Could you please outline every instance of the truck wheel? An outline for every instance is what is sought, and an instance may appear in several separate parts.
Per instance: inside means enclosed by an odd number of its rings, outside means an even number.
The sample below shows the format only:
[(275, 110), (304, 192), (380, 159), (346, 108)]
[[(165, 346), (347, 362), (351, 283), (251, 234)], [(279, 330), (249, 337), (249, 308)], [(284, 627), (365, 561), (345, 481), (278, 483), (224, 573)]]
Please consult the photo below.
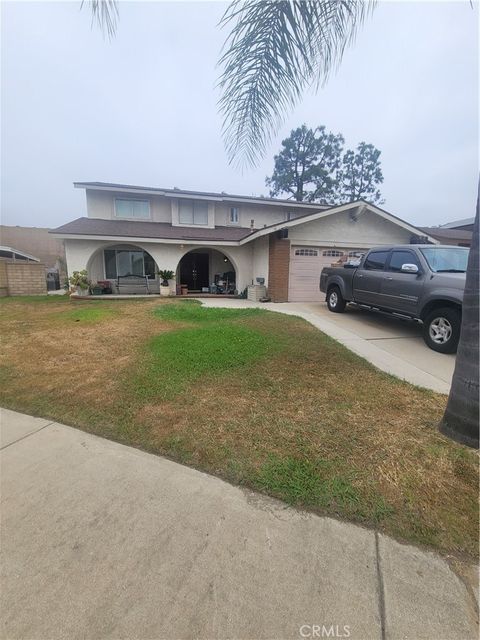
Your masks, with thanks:
[(427, 315), (423, 321), (423, 336), (426, 343), (432, 350), (442, 353), (452, 353), (456, 352), (460, 335), (461, 320), (461, 316), (460, 312), (452, 308), (447, 307), (445, 308), (439, 308), (432, 311)]
[(345, 309), (346, 305), (347, 304), (342, 295), (339, 288), (336, 286), (330, 288), (327, 294), (327, 304), (329, 311), (338, 313), (342, 313)]

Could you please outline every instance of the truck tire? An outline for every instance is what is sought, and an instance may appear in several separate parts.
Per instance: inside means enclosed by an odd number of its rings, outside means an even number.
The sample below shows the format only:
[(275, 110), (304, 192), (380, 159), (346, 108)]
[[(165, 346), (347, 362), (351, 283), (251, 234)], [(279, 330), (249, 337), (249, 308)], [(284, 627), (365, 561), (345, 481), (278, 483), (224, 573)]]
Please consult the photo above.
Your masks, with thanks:
[(330, 312), (340, 313), (344, 312), (347, 303), (344, 299), (340, 291), (339, 287), (333, 286), (328, 290), (327, 297), (327, 305)]
[(455, 353), (457, 349), (460, 334), (461, 320), (461, 316), (460, 312), (453, 308), (449, 307), (434, 309), (423, 319), (423, 336), (427, 346), (433, 350), (442, 353)]

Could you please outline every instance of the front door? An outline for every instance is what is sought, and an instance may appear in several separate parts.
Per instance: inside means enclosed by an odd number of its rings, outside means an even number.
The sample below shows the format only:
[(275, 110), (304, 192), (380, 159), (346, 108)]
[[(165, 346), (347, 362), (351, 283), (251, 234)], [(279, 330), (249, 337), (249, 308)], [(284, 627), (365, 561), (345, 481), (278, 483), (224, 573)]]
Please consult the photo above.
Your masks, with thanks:
[(201, 291), (202, 287), (209, 287), (209, 255), (206, 253), (187, 253), (182, 259), (180, 263), (180, 279), (182, 285), (187, 285), (189, 291)]

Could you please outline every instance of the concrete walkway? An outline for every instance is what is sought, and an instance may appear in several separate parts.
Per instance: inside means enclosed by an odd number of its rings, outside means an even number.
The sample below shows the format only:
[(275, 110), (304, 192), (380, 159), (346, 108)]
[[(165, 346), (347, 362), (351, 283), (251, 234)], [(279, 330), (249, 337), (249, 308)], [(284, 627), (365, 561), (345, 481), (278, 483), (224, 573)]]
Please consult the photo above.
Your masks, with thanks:
[(2, 639), (57, 640), (231, 638), (279, 639), (325, 637), (348, 637), (361, 640), (382, 639), (474, 640), (478, 636), (474, 596), (441, 557), (356, 526), (302, 512), (176, 463), (51, 422), (2, 409), (1, 487), (2, 491)]
[(344, 314), (334, 314), (329, 312), (325, 303), (254, 303), (244, 299), (199, 299), (205, 306), (234, 308), (257, 307), (290, 315), (300, 316), (319, 329), (367, 360), (380, 369), (416, 385), (444, 394), (449, 394), (455, 363), (455, 355), (437, 353), (428, 348), (422, 338), (421, 325), (413, 321), (349, 306)]

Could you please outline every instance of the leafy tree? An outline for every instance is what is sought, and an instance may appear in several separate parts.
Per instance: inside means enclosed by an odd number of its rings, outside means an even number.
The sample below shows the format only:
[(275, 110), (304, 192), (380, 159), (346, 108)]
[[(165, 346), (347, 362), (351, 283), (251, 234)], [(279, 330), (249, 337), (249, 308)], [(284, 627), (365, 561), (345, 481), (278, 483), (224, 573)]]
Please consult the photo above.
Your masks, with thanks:
[(356, 151), (351, 150), (347, 150), (342, 159), (342, 165), (338, 172), (337, 179), (337, 201), (342, 203), (355, 201), (361, 199), (374, 203), (380, 204), (384, 202), (380, 191), (378, 187), (383, 181), (383, 176), (381, 168), (380, 157), (381, 152), (371, 144), (361, 142), (357, 147)]
[[(219, 81), (221, 90), (220, 109), (224, 116), (223, 131), (229, 161), (239, 164), (252, 164), (265, 153), (267, 145), (285, 116), (299, 100), (307, 87), (317, 89), (326, 83), (331, 72), (337, 68), (342, 59), (345, 48), (354, 41), (357, 30), (376, 5), (376, 0), (232, 0), (220, 21), (220, 26), (230, 28), (219, 63), (223, 68)], [(119, 0), (82, 0), (81, 7), (89, 6), (92, 16), (92, 23), (97, 23), (106, 35), (112, 37), (115, 33), (119, 15)]]
[(100, 27), (104, 34), (111, 38), (115, 35), (119, 13), (118, 9), (117, 0), (82, 0), (80, 7), (82, 9), (86, 3), (90, 7), (92, 20), (92, 27), (95, 22)]
[(288, 194), (298, 201), (314, 201), (326, 204), (333, 202), (337, 183), (335, 174), (340, 165), (344, 138), (339, 134), (328, 133), (322, 125), (313, 130), (303, 125), (291, 132), (289, 137), (282, 141), (282, 148), (279, 154), (274, 157), (274, 170), (272, 176), (266, 178), (266, 184), (271, 187), (270, 193), (272, 197), (282, 194)]
[(375, 3), (370, 0), (232, 0), (219, 25), (230, 28), (220, 61), (223, 70), (219, 82), (222, 92), (220, 108), (224, 118), (223, 132), (229, 161), (241, 165), (251, 165), (264, 155), (272, 134), (276, 132), (285, 115), (299, 100), (306, 89), (312, 87), (317, 88), (326, 82), (331, 72), (339, 65), (346, 47), (354, 40), (357, 29), (369, 13)]

